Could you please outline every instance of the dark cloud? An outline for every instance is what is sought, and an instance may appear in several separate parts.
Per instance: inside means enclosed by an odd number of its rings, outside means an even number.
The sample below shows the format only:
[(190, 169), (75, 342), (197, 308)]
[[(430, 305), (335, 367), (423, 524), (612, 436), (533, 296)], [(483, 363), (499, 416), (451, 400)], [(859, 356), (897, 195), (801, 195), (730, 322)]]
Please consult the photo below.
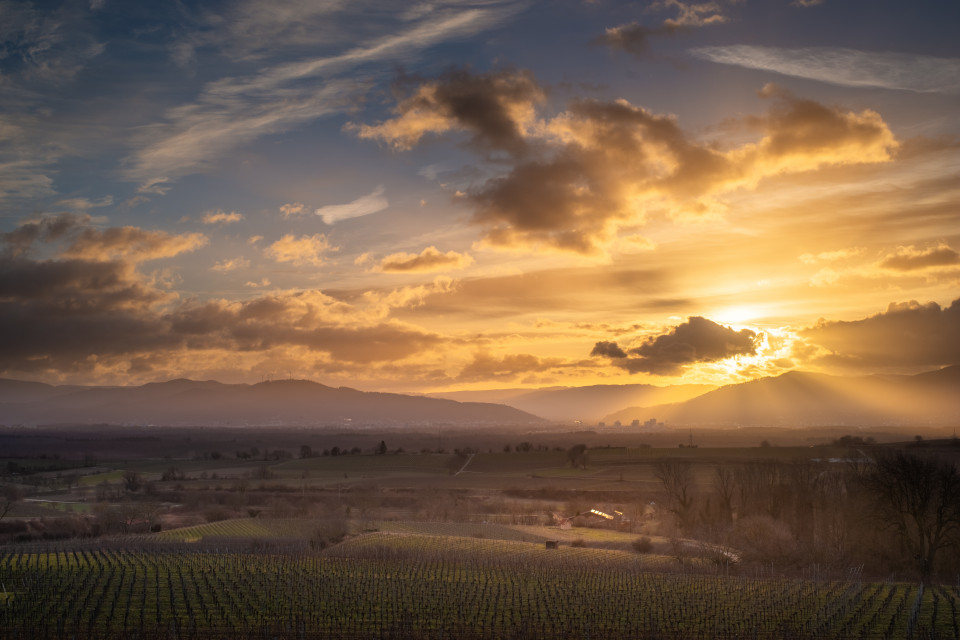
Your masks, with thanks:
[[(586, 254), (600, 252), (622, 229), (643, 225), (650, 210), (676, 215), (699, 214), (724, 208), (716, 197), (738, 189), (751, 188), (770, 176), (809, 171), (822, 167), (888, 161), (898, 144), (883, 119), (873, 111), (848, 112), (794, 96), (772, 85), (760, 93), (773, 101), (767, 114), (747, 120), (760, 139), (725, 151), (716, 144), (690, 137), (671, 116), (657, 115), (625, 101), (578, 100), (569, 104), (567, 110), (551, 118), (537, 117), (544, 92), (528, 73), (513, 71), (482, 74), (460, 71), (421, 84), (411, 97), (401, 100), (396, 109), (397, 117), (374, 126), (355, 126), (361, 137), (380, 139), (399, 149), (410, 149), (424, 134), (459, 130), (472, 132), (474, 146), (507, 153), (496, 158), (500, 175), (459, 190), (458, 197), (474, 205), (474, 221), (486, 229), (486, 244), (511, 248), (547, 248)], [(713, 20), (700, 5), (688, 5), (690, 21)]]
[(4, 246), (5, 253), (17, 256), (28, 252), (36, 242), (55, 242), (71, 234), (76, 233), (90, 223), (91, 219), (88, 215), (77, 215), (65, 213), (55, 216), (45, 216), (41, 218), (22, 222), (17, 228), (10, 232), (0, 233), (0, 241)]
[(616, 50), (623, 51), (638, 57), (647, 53), (649, 41), (652, 37), (676, 34), (678, 27), (669, 23), (659, 27), (648, 27), (635, 22), (606, 29), (604, 34), (593, 40), (592, 44), (604, 45)]
[(889, 256), (880, 262), (880, 267), (897, 271), (913, 271), (936, 267), (956, 265), (960, 264), (960, 254), (948, 246), (941, 245), (924, 250), (917, 250), (912, 247), (903, 248), (895, 254)]
[(831, 321), (821, 320), (813, 327), (801, 331), (800, 335), (831, 353), (819, 357), (824, 362), (854, 367), (951, 365), (960, 363), (960, 299), (956, 299), (948, 307), (942, 308), (935, 302), (921, 304), (916, 301), (890, 304), (885, 312), (856, 321)]
[(16, 256), (27, 254), (39, 244), (51, 244), (57, 247), (59, 257), (92, 261), (107, 261), (122, 260), (132, 263), (171, 257), (205, 246), (209, 239), (202, 234), (195, 233), (172, 235), (163, 231), (147, 230), (132, 226), (99, 228), (93, 226), (93, 219), (88, 215), (60, 214), (23, 222), (13, 231), (0, 234), (0, 241), (5, 247), (4, 254)]
[(601, 341), (596, 343), (590, 354), (592, 358), (598, 356), (602, 357), (615, 358), (619, 359), (628, 357), (626, 352), (625, 352), (618, 346), (616, 342), (606, 341)]
[[(147, 366), (180, 370), (179, 362), (205, 360), (210, 367), (241, 352), (269, 358), (292, 350), (355, 365), (394, 361), (437, 348), (441, 337), (386, 318), (392, 306), (415, 303), (417, 295), (428, 295), (430, 288), (404, 289), (364, 299), (365, 307), (358, 307), (335, 300), (317, 291), (285, 292), (242, 301), (182, 301), (139, 270), (142, 261), (173, 256), (202, 244), (206, 239), (198, 234), (173, 235), (130, 227), (97, 229), (89, 226), (90, 219), (71, 215), (26, 222), (0, 238), (6, 250), (0, 254), (0, 375), (37, 374), (58, 376), (68, 373), (115, 375), (119, 372), (143, 372)], [(55, 242), (57, 257), (41, 259), (30, 256), (40, 247)]]
[(665, 334), (649, 338), (637, 347), (624, 351), (614, 342), (597, 342), (590, 355), (611, 358), (613, 364), (634, 373), (640, 372), (661, 375), (679, 375), (685, 366), (699, 362), (714, 362), (738, 355), (756, 355), (756, 333), (747, 329), (737, 331), (702, 317), (689, 317), (687, 322), (675, 327)]
[(545, 93), (529, 72), (508, 70), (477, 75), (466, 69), (454, 69), (433, 80), (424, 82), (409, 96), (400, 100), (395, 110), (399, 117), (376, 126), (350, 125), (364, 138), (379, 138), (389, 142), (397, 148), (408, 149), (417, 143), (425, 133), (459, 129), (472, 133), (472, 143), (479, 148), (507, 151), (518, 156), (526, 151), (528, 144), (523, 126), (532, 119), (534, 105), (545, 100)]

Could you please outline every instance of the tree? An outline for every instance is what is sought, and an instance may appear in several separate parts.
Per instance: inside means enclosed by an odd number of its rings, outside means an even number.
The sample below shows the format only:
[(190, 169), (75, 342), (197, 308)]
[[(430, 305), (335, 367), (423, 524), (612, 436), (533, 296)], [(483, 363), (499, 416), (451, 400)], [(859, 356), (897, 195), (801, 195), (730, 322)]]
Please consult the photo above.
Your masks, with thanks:
[(681, 528), (686, 528), (689, 524), (690, 517), (694, 499), (693, 492), (693, 476), (690, 462), (682, 460), (660, 459), (654, 464), (654, 474), (662, 483), (672, 512), (676, 515)]
[(585, 469), (587, 464), (587, 445), (583, 444), (576, 444), (567, 451), (567, 456), (572, 467), (576, 468), (578, 466)]
[(300, 446), (300, 455), (299, 453), (301, 459), (305, 459), (314, 457), (314, 454), (310, 445), (305, 444)]
[(885, 526), (891, 528), (909, 551), (922, 580), (927, 581), (934, 571), (937, 553), (957, 543), (955, 537), (960, 530), (960, 473), (954, 463), (931, 456), (922, 456), (902, 451), (877, 453), (873, 457), (873, 464), (862, 469), (861, 480), (876, 499), (877, 513)]
[(376, 454), (381, 455), (383, 455), (387, 453), (387, 446), (385, 442), (382, 439), (376, 450)]
[(15, 503), (21, 498), (21, 494), (16, 485), (2, 485), (0, 488), (0, 519), (6, 516), (12, 509)]
[(734, 507), (733, 503), (736, 489), (734, 471), (730, 467), (720, 464), (715, 468), (714, 475), (714, 485), (723, 511), (724, 519), (728, 522), (732, 521)]
[(129, 492), (135, 492), (139, 490), (142, 485), (142, 478), (139, 473), (129, 470), (123, 472), (123, 481), (125, 490)]

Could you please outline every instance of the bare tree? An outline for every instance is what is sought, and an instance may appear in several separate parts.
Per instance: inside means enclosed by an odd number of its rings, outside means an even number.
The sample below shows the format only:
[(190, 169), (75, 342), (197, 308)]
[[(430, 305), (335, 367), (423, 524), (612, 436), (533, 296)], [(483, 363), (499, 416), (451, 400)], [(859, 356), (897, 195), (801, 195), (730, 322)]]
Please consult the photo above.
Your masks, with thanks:
[(877, 500), (878, 514), (886, 526), (892, 528), (911, 554), (921, 578), (926, 581), (933, 572), (938, 552), (955, 544), (955, 536), (960, 530), (960, 473), (954, 463), (931, 456), (922, 456), (901, 451), (891, 453), (881, 452), (874, 455), (874, 464), (864, 469), (860, 479)]
[(15, 503), (21, 498), (21, 494), (18, 488), (14, 485), (2, 485), (0, 488), (0, 519), (6, 516), (12, 509)]
[(125, 489), (130, 492), (136, 492), (142, 487), (142, 478), (139, 473), (127, 470), (123, 474), (123, 481)]
[(715, 469), (714, 474), (714, 484), (725, 518), (728, 522), (732, 520), (733, 512), (733, 502), (736, 488), (735, 475), (733, 469), (720, 463)]
[(670, 505), (670, 510), (676, 515), (681, 528), (685, 528), (689, 525), (690, 517), (694, 500), (692, 467), (689, 461), (682, 460), (660, 459), (654, 464), (654, 474), (662, 483)]

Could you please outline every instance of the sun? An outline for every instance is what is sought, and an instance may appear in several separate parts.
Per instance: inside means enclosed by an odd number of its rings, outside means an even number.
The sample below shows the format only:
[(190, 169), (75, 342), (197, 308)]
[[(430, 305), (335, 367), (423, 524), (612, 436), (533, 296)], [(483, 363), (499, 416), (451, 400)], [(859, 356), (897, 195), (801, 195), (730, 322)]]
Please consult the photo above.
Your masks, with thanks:
[(739, 305), (722, 308), (718, 310), (710, 315), (711, 319), (717, 322), (730, 325), (742, 325), (763, 315), (757, 307), (744, 305)]

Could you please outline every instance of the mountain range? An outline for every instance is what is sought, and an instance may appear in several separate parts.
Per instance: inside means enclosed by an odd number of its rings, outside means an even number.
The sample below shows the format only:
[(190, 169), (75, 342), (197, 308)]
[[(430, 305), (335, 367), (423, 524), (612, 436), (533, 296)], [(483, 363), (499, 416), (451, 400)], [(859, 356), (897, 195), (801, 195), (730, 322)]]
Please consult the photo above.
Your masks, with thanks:
[(745, 426), (801, 427), (806, 426), (864, 426), (951, 425), (960, 423), (960, 366), (955, 366), (915, 375), (844, 377), (794, 371), (780, 375), (722, 387), (681, 403), (631, 407), (608, 414), (603, 420), (608, 423), (618, 421), (626, 425), (637, 418), (642, 422), (654, 418), (670, 426), (730, 427)]
[(98, 424), (241, 426), (342, 426), (419, 424), (498, 425), (517, 425), (543, 422), (541, 418), (504, 405), (457, 401), (388, 393), (365, 392), (345, 387), (335, 388), (304, 380), (279, 380), (249, 385), (180, 379), (131, 387), (92, 387), (58, 386), (0, 378), (0, 424)]
[(614, 410), (632, 406), (648, 406), (682, 402), (716, 389), (715, 386), (690, 384), (662, 387), (643, 384), (597, 385), (579, 387), (557, 387), (538, 389), (505, 389), (481, 391), (467, 391), (429, 394), (433, 397), (463, 401), (490, 402), (502, 404), (554, 421), (568, 423), (578, 421), (586, 424), (595, 423)]
[(144, 425), (265, 426), (462, 425), (536, 426), (548, 422), (594, 426), (600, 420), (611, 426), (619, 421), (628, 430), (634, 422), (664, 422), (667, 428), (763, 426), (771, 427), (953, 425), (960, 423), (960, 365), (920, 374), (848, 377), (795, 371), (718, 388), (705, 385), (603, 385), (536, 389), (505, 389), (443, 393), (434, 397), (360, 391), (345, 387), (335, 388), (304, 380), (279, 380), (250, 385), (180, 379), (131, 387), (54, 386), (36, 382), (0, 379), (0, 424), (131, 424)]

